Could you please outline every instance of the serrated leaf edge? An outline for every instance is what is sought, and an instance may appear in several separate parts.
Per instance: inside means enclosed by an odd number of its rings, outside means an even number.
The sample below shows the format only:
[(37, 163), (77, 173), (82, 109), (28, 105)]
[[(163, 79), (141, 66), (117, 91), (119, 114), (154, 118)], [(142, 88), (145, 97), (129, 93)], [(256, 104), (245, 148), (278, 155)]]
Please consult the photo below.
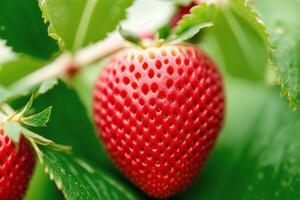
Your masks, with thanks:
[[(52, 106), (50, 106), (48, 107), (42, 111), (36, 114), (31, 115), (29, 116), (23, 117), (19, 120), (22, 122), (27, 125), (32, 126), (38, 127), (45, 126), (49, 122), (52, 109)], [(47, 113), (47, 117), (44, 122), (39, 125), (36, 125), (32, 123), (29, 123), (28, 120), (31, 120), (38, 116), (42, 115), (42, 114), (46, 113)]]
[(287, 98), (289, 102), (289, 106), (295, 111), (300, 109), (300, 105), (297, 105), (297, 103), (295, 103), (296, 99), (296, 96), (290, 93), (287, 84), (285, 84), (285, 81), (281, 78), (280, 73), (278, 70), (278, 68), (273, 60), (273, 56), (272, 53), (277, 50), (276, 49), (275, 45), (271, 42), (270, 35), (270, 34), (265, 24), (261, 19), (261, 16), (247, 0), (244, 1), (245, 6), (249, 8), (249, 10), (253, 15), (260, 28), (259, 28), (261, 32), (263, 38), (266, 45), (266, 48), (268, 52), (268, 57), (269, 63), (273, 66), (274, 66), (275, 71), (277, 80), (277, 85), (279, 85), (281, 89), (281, 95), (286, 97)]
[[(55, 170), (53, 170), (44, 162), (40, 164), (44, 165), (44, 169), (45, 173), (49, 175), (50, 180), (54, 181), (54, 182), (57, 187), (63, 194), (65, 199), (68, 199), (67, 193), (64, 188), (62, 184), (62, 180), (60, 177), (56, 177), (53, 172)], [(122, 188), (122, 186), (119, 186), (118, 183), (106, 176), (98, 173), (98, 175), (102, 177), (107, 183), (111, 185), (118, 190), (123, 194), (128, 197), (128, 199), (132, 200), (136, 200), (135, 199), (132, 195)], [(79, 159), (80, 158), (75, 158), (74, 161), (83, 168), (90, 173), (95, 172), (94, 169), (85, 162), (84, 161)], [(82, 163), (83, 161), (84, 163), (84, 164)]]
[(65, 47), (64, 43), (62, 39), (57, 33), (54, 27), (51, 22), (49, 15), (46, 10), (45, 6), (43, 4), (47, 3), (46, 2), (46, 0), (38, 0), (39, 4), (39, 7), (42, 13), (42, 18), (44, 19), (44, 23), (48, 25), (47, 31), (48, 29), (48, 35), (56, 41), (57, 41), (58, 45), (61, 51), (65, 49)]
[(250, 13), (252, 13), (252, 14), (254, 18), (257, 23), (260, 30), (265, 43), (268, 51), (272, 51), (274, 49), (274, 45), (272, 43), (270, 39), (270, 34), (267, 29), (265, 24), (261, 19), (261, 15), (256, 11), (255, 10), (253, 6), (252, 6), (248, 0), (244, 0), (244, 3), (245, 7), (249, 9)]
[[(178, 35), (187, 30), (186, 29), (181, 27), (190, 27), (186, 25), (190, 24), (188, 22), (192, 20), (195, 17), (196, 13), (203, 9), (206, 9), (212, 6), (216, 6), (213, 4), (201, 3), (200, 5), (196, 6), (195, 6), (191, 9), (189, 14), (185, 14), (182, 18), (178, 23), (178, 25), (174, 28), (173, 33), (173, 34)], [(216, 15), (216, 13), (215, 12), (214, 16), (210, 22), (213, 23), (213, 19)], [(207, 23), (206, 21), (205, 23)]]

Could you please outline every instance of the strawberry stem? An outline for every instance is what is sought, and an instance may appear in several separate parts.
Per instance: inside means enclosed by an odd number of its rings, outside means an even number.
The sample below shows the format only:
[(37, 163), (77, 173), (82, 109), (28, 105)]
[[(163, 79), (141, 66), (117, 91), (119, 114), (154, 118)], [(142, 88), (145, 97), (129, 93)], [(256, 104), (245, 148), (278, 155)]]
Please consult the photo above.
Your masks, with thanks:
[(71, 65), (78, 69), (77, 72), (93, 63), (106, 57), (126, 47), (127, 45), (123, 38), (116, 34), (114, 34), (106, 39), (95, 44), (82, 49), (74, 53), (75, 54), (64, 53), (58, 57), (51, 63), (45, 66), (17, 81), (9, 88), (13, 90), (16, 89), (27, 88), (45, 81), (55, 77), (59, 77), (63, 78), (68, 77), (68, 69)]

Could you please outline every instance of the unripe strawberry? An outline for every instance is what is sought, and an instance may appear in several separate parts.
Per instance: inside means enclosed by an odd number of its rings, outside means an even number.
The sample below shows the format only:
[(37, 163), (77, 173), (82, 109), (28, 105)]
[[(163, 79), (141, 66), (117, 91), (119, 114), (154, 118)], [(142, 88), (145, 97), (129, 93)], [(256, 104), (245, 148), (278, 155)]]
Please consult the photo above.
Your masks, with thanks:
[(161, 47), (152, 47), (144, 49), (137, 48), (129, 49), (115, 55), (105, 67), (96, 84), (94, 92), (94, 119), (101, 138), (109, 154), (118, 167), (129, 179), (133, 183), (148, 195), (159, 198), (166, 198), (187, 187), (200, 171), (214, 143), (222, 125), (224, 110), (224, 98), (222, 81), (219, 71), (211, 60), (197, 47), (190, 45), (166, 45)]
[(3, 128), (0, 127), (0, 200), (19, 200), (23, 199), (28, 187), (29, 181), (31, 177), (34, 168), (35, 162), (35, 158), (33, 150), (29, 144), (22, 135), (19, 144), (16, 145), (4, 132)]

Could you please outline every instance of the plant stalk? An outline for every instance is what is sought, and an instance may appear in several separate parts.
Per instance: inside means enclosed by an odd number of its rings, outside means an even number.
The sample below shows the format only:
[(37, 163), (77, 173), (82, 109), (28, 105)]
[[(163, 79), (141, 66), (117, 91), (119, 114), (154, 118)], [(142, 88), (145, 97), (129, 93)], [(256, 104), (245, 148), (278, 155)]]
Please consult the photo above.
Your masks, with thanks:
[(90, 64), (95, 62), (116, 52), (126, 47), (128, 45), (123, 38), (118, 34), (113, 34), (104, 40), (92, 45), (82, 49), (77, 52), (73, 54), (68, 53), (64, 53), (58, 57), (51, 63), (45, 66), (17, 81), (9, 87), (13, 90), (20, 88), (26, 88), (30, 86), (38, 84), (46, 80), (56, 77), (62, 77), (69, 76), (69, 68), (75, 68), (77, 72), (81, 70)]

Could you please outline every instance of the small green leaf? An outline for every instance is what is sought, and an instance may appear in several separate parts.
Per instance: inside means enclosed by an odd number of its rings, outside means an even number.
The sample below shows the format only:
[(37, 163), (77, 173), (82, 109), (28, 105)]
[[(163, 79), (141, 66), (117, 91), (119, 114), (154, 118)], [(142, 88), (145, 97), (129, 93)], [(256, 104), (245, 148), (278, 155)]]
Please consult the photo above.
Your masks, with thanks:
[(26, 128), (23, 127), (23, 132), (24, 136), (28, 137), (26, 138), (30, 138), (37, 144), (38, 144), (46, 146), (54, 143), (53, 141), (43, 137), (31, 131)]
[(197, 25), (194, 26), (181, 33), (179, 36), (176, 36), (172, 39), (171, 37), (169, 40), (170, 43), (179, 43), (187, 40), (190, 39), (197, 34), (200, 30), (204, 28), (213, 26), (213, 23), (211, 22), (206, 22), (208, 23), (204, 23)]
[(27, 103), (22, 109), (19, 113), (17, 113), (20, 117), (24, 116), (31, 108), (33, 103), (34, 97), (34, 95), (32, 94), (28, 102)]
[(49, 22), (49, 27), (48, 29), (49, 35), (58, 41), (61, 48), (71, 51), (75, 51), (83, 47), (101, 40), (105, 38), (107, 34), (115, 29), (119, 22), (121, 20), (125, 18), (127, 6), (128, 8), (134, 0), (103, 0), (99, 1), (81, 0), (42, 0), (44, 1), (39, 1), (45, 21)]
[(90, 165), (90, 164), (83, 160), (75, 157), (70, 154), (66, 154), (53, 151), (48, 149), (42, 148), (44, 156), (44, 166), (46, 171), (49, 175), (55, 182), (57, 186), (63, 193), (66, 199), (87, 200), (85, 199), (94, 200), (104, 200), (108, 199), (123, 200), (133, 200), (142, 199), (144, 198), (140, 195), (131, 187), (123, 185), (121, 181), (117, 178), (102, 170), (100, 170)]
[(11, 139), (16, 143), (18, 143), (23, 130), (22, 126), (21, 126), (16, 122), (11, 122), (9, 121), (4, 123), (4, 130), (6, 134), (7, 134), (10, 139)]
[(182, 20), (178, 22), (178, 24), (175, 28), (173, 34), (179, 37), (182, 34), (186, 35), (189, 29), (195, 29), (191, 32), (195, 32), (195, 30), (198, 30), (198, 31), (202, 28), (207, 27), (208, 24), (212, 24), (216, 15), (218, 11), (217, 7), (213, 4), (211, 4), (207, 5), (206, 3), (202, 3), (198, 6), (196, 6), (191, 9), (191, 13), (184, 16)]
[(43, 82), (40, 86), (37, 93), (38, 95), (43, 94), (44, 94), (53, 88), (54, 88), (54, 86), (58, 84), (58, 80), (55, 78), (48, 80)]
[[(22, 132), (25, 137), (30, 141), (33, 146), (37, 147), (37, 145), (41, 145), (53, 150), (63, 152), (70, 152), (72, 148), (69, 146), (62, 145), (58, 144), (53, 141), (42, 136), (31, 131), (26, 128), (22, 127)], [(37, 150), (37, 154), (40, 150), (40, 149), (35, 149)]]
[[(13, 0), (15, 1), (7, 0), (0, 0), (0, 38), (4, 39), (8, 45), (12, 47), (15, 52), (19, 52), (28, 54), (37, 57), (45, 59), (50, 58), (54, 52), (58, 51), (58, 47), (54, 40), (49, 37), (47, 33), (47, 25), (43, 21), (37, 0)], [(26, 65), (21, 67), (26, 68)]]
[(37, 127), (46, 126), (46, 125), (50, 119), (50, 118), (52, 107), (50, 106), (41, 112), (30, 116), (24, 117), (21, 118), (20, 121), (29, 126)]

